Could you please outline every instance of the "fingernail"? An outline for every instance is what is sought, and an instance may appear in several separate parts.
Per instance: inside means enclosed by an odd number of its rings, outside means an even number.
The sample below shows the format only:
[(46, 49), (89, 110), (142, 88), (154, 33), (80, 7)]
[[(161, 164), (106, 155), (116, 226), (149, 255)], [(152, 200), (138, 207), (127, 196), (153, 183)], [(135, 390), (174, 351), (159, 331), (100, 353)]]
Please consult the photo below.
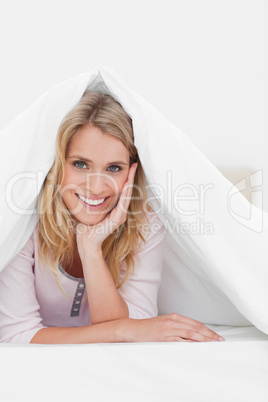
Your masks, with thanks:
[(225, 339), (224, 338), (220, 336), (219, 339), (219, 341), (225, 341)]

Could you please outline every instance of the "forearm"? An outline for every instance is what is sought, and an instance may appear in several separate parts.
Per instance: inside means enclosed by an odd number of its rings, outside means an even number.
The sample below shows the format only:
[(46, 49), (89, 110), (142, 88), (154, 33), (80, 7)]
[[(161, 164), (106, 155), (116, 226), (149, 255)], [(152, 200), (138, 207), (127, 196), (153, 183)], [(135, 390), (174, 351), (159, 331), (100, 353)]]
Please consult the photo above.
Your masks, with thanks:
[(76, 344), (99, 343), (127, 342), (129, 338), (128, 329), (128, 323), (131, 319), (125, 320), (118, 320), (96, 324), (88, 326), (76, 327), (49, 327), (40, 329), (33, 337), (30, 343), (43, 344)]
[(90, 319), (92, 324), (113, 320), (128, 318), (129, 314), (128, 307), (126, 303), (119, 293), (116, 287), (111, 274), (100, 249), (100, 251), (93, 251), (89, 253), (82, 263), (87, 290), (87, 294), (90, 313)]

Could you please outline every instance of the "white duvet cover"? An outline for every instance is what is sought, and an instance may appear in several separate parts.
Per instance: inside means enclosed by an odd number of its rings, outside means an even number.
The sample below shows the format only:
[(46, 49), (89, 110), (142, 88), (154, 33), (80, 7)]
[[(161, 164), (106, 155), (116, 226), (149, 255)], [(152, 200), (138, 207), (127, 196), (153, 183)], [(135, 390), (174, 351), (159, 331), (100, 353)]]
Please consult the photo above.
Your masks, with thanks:
[(254, 327), (208, 326), (226, 338), (226, 342), (166, 343), (144, 343), (69, 345), (48, 345), (0, 344), (1, 401), (9, 402), (25, 401), (30, 402), (46, 402), (50, 400), (61, 402), (86, 401), (99, 402), (240, 402), (268, 402), (268, 336)]

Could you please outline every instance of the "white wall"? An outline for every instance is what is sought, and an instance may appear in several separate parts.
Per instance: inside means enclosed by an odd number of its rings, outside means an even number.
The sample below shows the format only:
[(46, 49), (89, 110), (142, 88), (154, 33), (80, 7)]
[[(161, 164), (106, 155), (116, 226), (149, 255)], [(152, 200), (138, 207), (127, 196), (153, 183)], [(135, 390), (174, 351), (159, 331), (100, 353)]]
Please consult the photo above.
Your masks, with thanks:
[(1, 55), (0, 98), (0, 129), (6, 125), (45, 91), (54, 85), (72, 76), (91, 69), (100, 64), (110, 66), (137, 92), (144, 96), (170, 120), (184, 131), (216, 166), (240, 166), (252, 168), (253, 171), (263, 169), (264, 179), (264, 209), (268, 211), (268, 159), (267, 155), (268, 107), (268, 65), (267, 0), (167, 0), (163, 1), (151, 0), (75, 0), (47, 0), (43, 2), (35, 0), (11, 0), (2, 7), (0, 18)]

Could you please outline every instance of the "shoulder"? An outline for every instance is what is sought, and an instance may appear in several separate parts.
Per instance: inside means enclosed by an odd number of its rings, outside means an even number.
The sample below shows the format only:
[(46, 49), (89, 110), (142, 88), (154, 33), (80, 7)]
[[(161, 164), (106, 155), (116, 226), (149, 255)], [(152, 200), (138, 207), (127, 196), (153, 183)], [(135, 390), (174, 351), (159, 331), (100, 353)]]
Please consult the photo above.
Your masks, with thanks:
[(23, 280), (22, 277), (26, 278), (29, 271), (30, 273), (35, 260), (35, 254), (36, 240), (38, 240), (38, 229), (36, 225), (31, 235), (28, 239), (16, 254), (12, 258), (1, 274), (1, 277), (4, 281), (4, 278), (9, 276), (14, 276), (14, 278), (20, 278), (20, 280)]
[(141, 223), (140, 221), (139, 228), (140, 232), (144, 238), (144, 246), (146, 247), (145, 245), (154, 244), (158, 244), (163, 242), (165, 238), (166, 234), (166, 229), (160, 218), (156, 212), (152, 210), (150, 212), (146, 213), (147, 214), (142, 217)]

